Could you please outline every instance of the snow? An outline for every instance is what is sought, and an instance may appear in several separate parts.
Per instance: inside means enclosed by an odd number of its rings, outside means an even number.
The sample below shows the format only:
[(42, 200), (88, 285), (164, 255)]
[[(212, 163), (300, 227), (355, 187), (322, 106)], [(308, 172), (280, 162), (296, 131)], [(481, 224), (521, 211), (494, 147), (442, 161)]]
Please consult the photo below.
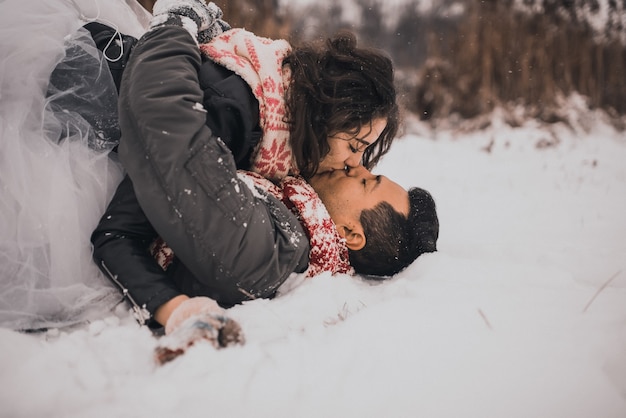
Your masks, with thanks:
[[(86, 325), (29, 335), (0, 327), (0, 417), (242, 417), (475, 417), (624, 418), (626, 411), (626, 133), (614, 131), (602, 113), (587, 111), (581, 98), (573, 97), (563, 105), (571, 125), (544, 126), (529, 120), (516, 130), (501, 122), (504, 118), (496, 112), (490, 128), (470, 134), (457, 129), (432, 130), (409, 118), (406, 131), (376, 170), (408, 187), (419, 186), (431, 191), (437, 203), (441, 226), (438, 253), (424, 255), (392, 280), (374, 283), (343, 275), (304, 279), (296, 274), (273, 300), (257, 300), (230, 309), (228, 314), (242, 325), (247, 344), (217, 351), (207, 344), (198, 344), (177, 360), (159, 367), (152, 358), (159, 338), (137, 324), (127, 306), (120, 303), (114, 311)], [(4, 31), (3, 45), (18, 45), (25, 65), (6, 65), (4, 77), (27, 70), (41, 78), (37, 60), (70, 24), (48, 11), (49, 1), (36, 21), (4, 16), (20, 24), (20, 31)], [(36, 208), (47, 215), (35, 231), (59, 219), (49, 213), (63, 213), (63, 225), (76, 226), (75, 206), (68, 209), (71, 193), (45, 193), (47, 184), (60, 184), (60, 175), (50, 182), (33, 180), (52, 176), (43, 166), (18, 166), (19, 159), (4, 158), (3, 176), (29, 176), (25, 193), (29, 202), (51, 197), (54, 208)], [(25, 99), (9, 93), (30, 91), (36, 77), (23, 77), (24, 83), (5, 82), (2, 94), (16, 111), (3, 121), (7, 132), (21, 120)], [(121, 21), (120, 31), (127, 33), (138, 25), (131, 18), (123, 19), (102, 1), (80, 0), (86, 15)], [(82, 260), (90, 267), (80, 280), (99, 281), (90, 259)], [(6, 134), (1, 149), (8, 153), (15, 142)], [(102, 167), (94, 164), (91, 175), (104, 178)], [(77, 143), (71, 155), (84, 154)], [(3, 0), (3, 5), (17, 6), (18, 1)], [(103, 194), (85, 190), (86, 197)], [(89, 173), (78, 171), (77, 181)], [(13, 220), (3, 216), (4, 226)]]
[[(422, 256), (405, 271), (381, 284), (341, 275), (323, 275), (306, 281), (296, 275), (274, 300), (257, 300), (232, 308), (229, 314), (243, 326), (247, 344), (218, 351), (207, 344), (194, 345), (184, 356), (158, 367), (151, 356), (159, 338), (137, 324), (123, 304), (109, 316), (75, 329), (27, 335), (0, 328), (0, 396), (3, 417), (169, 417), (173, 416), (286, 417), (340, 416), (345, 417), (622, 417), (626, 416), (626, 169), (626, 135), (613, 130), (598, 114), (589, 112), (576, 117), (586, 128), (547, 127), (529, 121), (516, 130), (494, 120), (491, 128), (470, 134), (455, 130), (433, 131), (409, 120), (408, 128), (376, 170), (407, 186), (420, 186), (430, 191), (437, 202), (441, 225), (439, 252)], [(536, 148), (539, 143), (555, 143), (548, 148)]]

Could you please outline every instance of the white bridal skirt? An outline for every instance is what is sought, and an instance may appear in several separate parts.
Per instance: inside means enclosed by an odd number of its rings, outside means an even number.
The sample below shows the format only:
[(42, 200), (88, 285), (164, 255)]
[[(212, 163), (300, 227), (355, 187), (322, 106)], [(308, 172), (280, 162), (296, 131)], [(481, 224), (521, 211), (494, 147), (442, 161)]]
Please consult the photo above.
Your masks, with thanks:
[[(92, 260), (90, 236), (122, 176), (122, 169), (109, 152), (115, 144), (114, 134), (117, 128), (116, 89), (106, 63), (82, 25), (91, 21), (99, 21), (136, 37), (140, 37), (150, 17), (135, 0), (0, 0), (0, 327), (27, 330), (69, 326), (107, 315), (121, 299), (119, 293), (100, 272)], [(49, 82), (54, 69), (54, 83)]]

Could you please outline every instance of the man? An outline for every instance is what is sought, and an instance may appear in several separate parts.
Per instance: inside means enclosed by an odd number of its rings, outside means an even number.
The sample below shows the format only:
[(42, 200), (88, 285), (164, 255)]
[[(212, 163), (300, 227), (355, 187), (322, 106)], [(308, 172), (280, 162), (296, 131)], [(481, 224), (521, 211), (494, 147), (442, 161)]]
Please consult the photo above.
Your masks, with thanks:
[[(361, 167), (330, 171), (314, 176), (309, 185), (298, 177), (287, 177), (278, 186), (260, 177), (238, 171), (238, 163), (230, 147), (209, 128), (198, 76), (199, 55), (185, 30), (166, 24), (164, 28), (153, 31), (134, 48), (134, 60), (125, 71), (120, 97), (120, 125), (123, 133), (118, 153), (129, 175), (122, 182), (92, 237), (95, 261), (129, 299), (140, 322), (164, 325), (167, 335), (180, 328), (187, 318), (205, 314), (203, 322), (212, 326), (191, 329), (211, 329), (216, 346), (241, 341), (240, 331), (223, 332), (231, 326), (218, 305), (227, 307), (245, 300), (272, 296), (280, 285), (294, 272), (312, 276), (322, 271), (350, 273), (353, 266), (357, 273), (380, 276), (392, 275), (404, 268), (423, 252), (435, 251), (438, 227), (434, 203), (428, 192), (413, 188), (410, 193), (384, 177), (373, 175)], [(364, 126), (364, 135), (373, 130), (370, 126)]]

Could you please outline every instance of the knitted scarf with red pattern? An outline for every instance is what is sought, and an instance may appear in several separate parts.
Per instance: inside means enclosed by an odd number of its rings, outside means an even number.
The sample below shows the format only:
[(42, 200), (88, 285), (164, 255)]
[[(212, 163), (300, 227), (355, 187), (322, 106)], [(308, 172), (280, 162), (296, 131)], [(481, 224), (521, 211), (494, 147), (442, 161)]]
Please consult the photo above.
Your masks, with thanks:
[(260, 123), (263, 132), (263, 136), (252, 158), (251, 170), (267, 178), (278, 180), (291, 173), (297, 173), (289, 140), (289, 127), (285, 120), (286, 114), (285, 93), (290, 83), (290, 72), (286, 66), (283, 70), (283, 60), (291, 51), (291, 46), (284, 40), (273, 40), (257, 36), (243, 29), (231, 29), (217, 36), (207, 43), (199, 45), (201, 52), (215, 62), (234, 72), (247, 82), (259, 103)]
[[(238, 171), (238, 177), (257, 197), (264, 198), (256, 190), (257, 188), (264, 191), (282, 201), (297, 217), (304, 229), (310, 244), (309, 265), (305, 273), (305, 277), (312, 277), (324, 272), (354, 274), (354, 271), (349, 262), (348, 249), (344, 238), (340, 236), (326, 208), (315, 191), (301, 176), (287, 176), (277, 185), (257, 173)], [(150, 251), (164, 271), (170, 265), (174, 258), (174, 253), (162, 239), (157, 239), (151, 246)]]
[(287, 176), (277, 185), (257, 174), (252, 172), (240, 171), (237, 176), (252, 190), (256, 187), (269, 193), (284, 203), (297, 217), (304, 229), (310, 242), (309, 265), (305, 273), (307, 277), (312, 277), (323, 272), (355, 274), (349, 262), (349, 255), (345, 240), (339, 234), (335, 225), (326, 208), (312, 186), (299, 176)]

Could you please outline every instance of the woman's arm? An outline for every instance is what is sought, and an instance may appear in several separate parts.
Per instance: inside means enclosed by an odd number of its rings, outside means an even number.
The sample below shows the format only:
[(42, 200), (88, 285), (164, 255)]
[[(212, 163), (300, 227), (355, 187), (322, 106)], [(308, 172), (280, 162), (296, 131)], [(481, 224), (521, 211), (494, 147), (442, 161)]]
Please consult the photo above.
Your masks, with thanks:
[(295, 240), (294, 236), (306, 237), (296, 217), (285, 207), (270, 207), (267, 200), (255, 196), (237, 176), (237, 169), (231, 150), (206, 126), (206, 116), (198, 74), (202, 63), (197, 45), (187, 31), (178, 26), (166, 26), (148, 32), (136, 45), (122, 81), (119, 110), (122, 135), (119, 149), (120, 157), (133, 183), (138, 202), (154, 228), (183, 263), (220, 304), (233, 304), (249, 298), (269, 296), (294, 271), (308, 263), (308, 243), (306, 239)]

